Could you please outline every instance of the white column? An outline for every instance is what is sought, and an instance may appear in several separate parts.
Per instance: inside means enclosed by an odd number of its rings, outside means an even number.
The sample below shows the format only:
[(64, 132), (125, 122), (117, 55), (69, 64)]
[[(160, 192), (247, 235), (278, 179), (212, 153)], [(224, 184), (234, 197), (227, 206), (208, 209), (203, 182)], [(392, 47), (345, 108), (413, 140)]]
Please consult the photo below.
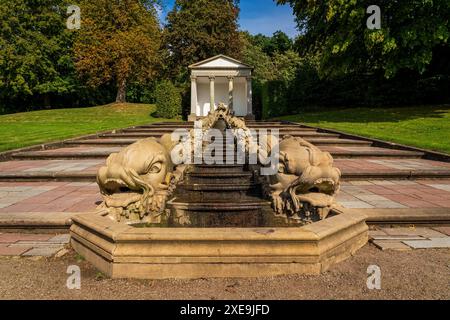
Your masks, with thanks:
[(215, 78), (214, 76), (210, 76), (209, 78), (210, 80), (210, 111), (214, 111), (215, 109)]
[(233, 99), (234, 81), (234, 77), (230, 76), (228, 76), (229, 86), (229, 99), (228, 106), (230, 110), (233, 110)]
[(246, 78), (247, 82), (246, 86), (247, 96), (247, 114), (249, 115), (253, 115), (252, 102), (252, 80), (251, 76), (249, 76)]
[(197, 77), (195, 76), (191, 76), (191, 116), (197, 116), (197, 106), (198, 102), (197, 93)]

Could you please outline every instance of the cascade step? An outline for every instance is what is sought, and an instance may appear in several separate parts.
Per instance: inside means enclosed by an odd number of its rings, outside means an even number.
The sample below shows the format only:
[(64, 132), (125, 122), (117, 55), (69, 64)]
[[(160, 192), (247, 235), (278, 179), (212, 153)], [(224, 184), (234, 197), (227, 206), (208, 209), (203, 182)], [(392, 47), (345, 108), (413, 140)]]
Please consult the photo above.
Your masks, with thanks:
[(340, 147), (324, 146), (320, 150), (329, 152), (335, 159), (350, 158), (420, 158), (424, 156), (424, 152), (410, 151), (392, 149), (373, 147)]
[[(75, 140), (65, 141), (64, 144), (69, 145), (79, 145), (102, 146), (126, 146), (131, 144), (139, 140), (138, 138), (125, 139), (121, 138), (116, 139), (112, 138), (106, 138), (102, 139), (100, 138), (98, 139)], [(333, 138), (307, 138), (306, 140), (311, 143), (319, 147), (326, 146), (372, 146), (373, 142), (366, 140), (339, 139)]]
[(372, 141), (362, 140), (357, 140), (338, 138), (339, 139), (333, 138), (308, 138), (304, 140), (306, 140), (311, 143), (318, 147), (325, 146), (342, 146), (340, 145), (347, 146), (370, 146), (374, 143)]
[[(159, 137), (166, 133), (160, 132), (153, 132), (139, 133), (125, 132), (123, 133), (109, 133), (100, 135), (100, 137), (109, 138), (136, 138)], [(322, 137), (335, 138), (339, 138), (340, 135), (338, 134), (323, 133), (314, 131), (300, 131), (295, 132), (280, 132), (280, 137), (285, 135), (289, 135), (307, 138), (308, 137)]]
[(198, 164), (194, 166), (193, 173), (214, 173), (214, 174), (228, 172), (231, 173), (240, 173), (244, 171), (244, 165), (238, 164), (217, 164), (213, 165), (203, 164)]
[(172, 133), (176, 130), (179, 129), (187, 129), (185, 128), (180, 128), (176, 127), (178, 128), (134, 128), (124, 129), (119, 132), (120, 133)]
[(187, 183), (194, 184), (220, 184), (218, 185), (225, 184), (248, 184), (253, 182), (253, 175), (251, 172), (247, 172), (193, 172), (188, 175), (186, 179)]
[(231, 201), (236, 202), (254, 200), (259, 200), (262, 196), (262, 194), (260, 186), (252, 183), (248, 184), (244, 183), (236, 184), (208, 184), (180, 184), (177, 188), (179, 191), (179, 201), (209, 202), (212, 201)]
[[(85, 147), (62, 148), (50, 150), (38, 151), (28, 151), (15, 153), (11, 156), (15, 159), (75, 159), (100, 159), (107, 158), (111, 153), (120, 151), (123, 148), (117, 147)], [(345, 147), (323, 146), (320, 150), (330, 152), (335, 159), (352, 158), (396, 158), (403, 159), (408, 158), (415, 159), (424, 157), (424, 152), (410, 151), (372, 147)], [(228, 152), (229, 156), (234, 158), (232, 152)], [(226, 157), (226, 152), (222, 155)]]

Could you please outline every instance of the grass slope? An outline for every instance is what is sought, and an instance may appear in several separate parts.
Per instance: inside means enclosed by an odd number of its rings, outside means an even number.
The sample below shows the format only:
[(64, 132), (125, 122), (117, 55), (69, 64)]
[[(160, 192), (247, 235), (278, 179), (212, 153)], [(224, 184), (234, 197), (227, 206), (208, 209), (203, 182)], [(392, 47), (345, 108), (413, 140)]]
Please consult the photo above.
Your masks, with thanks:
[(0, 115), (0, 151), (2, 151), (54, 141), (97, 132), (122, 128), (130, 126), (162, 121), (166, 121), (165, 119), (155, 118), (150, 115), (157, 109), (154, 105), (138, 104), (112, 104), (108, 105), (88, 108), (82, 108), (46, 110), (5, 115)]
[(339, 130), (355, 134), (394, 142), (447, 153), (450, 153), (450, 106), (421, 106), (397, 108), (359, 108), (351, 109), (331, 110), (316, 112), (307, 112), (303, 114), (281, 117), (281, 119), (303, 123), (319, 127)]

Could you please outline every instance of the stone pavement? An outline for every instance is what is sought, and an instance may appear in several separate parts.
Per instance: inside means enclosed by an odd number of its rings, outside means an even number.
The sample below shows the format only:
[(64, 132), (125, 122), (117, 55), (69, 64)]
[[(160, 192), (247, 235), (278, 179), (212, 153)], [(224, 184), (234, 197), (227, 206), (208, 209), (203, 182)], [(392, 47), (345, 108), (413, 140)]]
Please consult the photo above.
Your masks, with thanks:
[(414, 181), (408, 180), (359, 180), (357, 181), (343, 181), (337, 200), (344, 208), (357, 208), (361, 209), (378, 208), (441, 208), (450, 208), (450, 180), (418, 180)]
[(0, 182), (0, 217), (2, 213), (27, 212), (82, 212), (94, 210), (101, 200), (97, 184), (90, 182), (22, 182), (10, 183)]
[[(6, 161), (0, 162), (0, 226), (19, 225), (39, 225), (67, 227), (71, 216), (79, 212), (93, 211), (102, 200), (95, 182), (97, 169), (103, 165), (108, 155), (139, 139), (149, 137), (158, 137), (179, 127), (190, 128), (192, 123), (183, 123), (159, 123), (120, 130), (91, 137), (65, 141), (60, 147), (55, 149), (17, 152)], [(435, 161), (423, 158), (424, 152), (376, 147), (372, 146), (372, 141), (348, 138), (342, 138), (339, 134), (323, 132), (297, 124), (287, 124), (275, 121), (267, 122), (249, 122), (249, 128), (278, 128), (282, 135), (287, 134), (301, 137), (332, 153), (337, 167), (341, 169), (343, 182), (338, 200), (343, 207), (363, 213), (367, 211), (373, 213), (382, 210), (394, 215), (397, 211), (400, 221), (404, 216), (419, 212), (420, 221), (426, 221), (426, 217), (438, 211), (441, 217), (450, 223), (450, 162)]]
[(28, 234), (6, 233), (0, 233), (0, 256), (19, 256), (26, 257), (37, 256), (50, 257), (56, 255), (62, 255), (65, 251), (65, 246), (70, 242), (70, 236), (67, 234), (54, 235), (44, 234)]
[(375, 228), (369, 231), (370, 242), (382, 250), (397, 250), (401, 251), (417, 249), (427, 249), (450, 248), (450, 227), (433, 227), (435, 228), (412, 227), (408, 228), (404, 227), (398, 228)]

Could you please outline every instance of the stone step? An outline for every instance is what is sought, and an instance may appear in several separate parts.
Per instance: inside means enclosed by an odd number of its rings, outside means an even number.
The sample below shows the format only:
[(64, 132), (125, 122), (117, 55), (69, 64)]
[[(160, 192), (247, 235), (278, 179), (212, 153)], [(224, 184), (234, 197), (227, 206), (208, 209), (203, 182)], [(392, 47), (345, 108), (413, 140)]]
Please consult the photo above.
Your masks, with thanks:
[[(78, 148), (63, 148), (51, 150), (21, 152), (11, 155), (15, 159), (100, 159), (107, 158), (112, 152), (117, 152), (121, 149), (120, 147), (114, 148), (86, 148), (82, 150), (75, 150)], [(321, 150), (330, 152), (335, 159), (350, 158), (411, 158), (411, 159), (423, 157), (424, 153), (420, 152), (382, 148), (368, 147), (339, 147), (323, 146)]]
[(244, 165), (234, 164), (233, 165), (227, 164), (220, 165), (220, 164), (213, 165), (203, 164), (198, 164), (194, 166), (193, 173), (215, 173), (213, 174), (222, 173), (239, 173), (244, 172)]
[(193, 126), (194, 124), (194, 122), (190, 122), (186, 121), (184, 122), (160, 122), (143, 125), (138, 126), (141, 127), (145, 127), (162, 126)]
[(107, 151), (94, 151), (73, 153), (73, 152), (60, 151), (48, 152), (37, 151), (35, 152), (23, 152), (12, 155), (13, 159), (20, 160), (51, 160), (55, 159), (62, 160), (90, 159), (105, 159), (113, 152)]
[(250, 201), (242, 201), (238, 203), (231, 203), (227, 200), (222, 202), (218, 201), (210, 202), (186, 202), (178, 201), (178, 198), (174, 198), (171, 202), (171, 204), (180, 208), (194, 211), (215, 212), (228, 212), (237, 211), (256, 210), (268, 205), (270, 205), (270, 202), (262, 200)]
[(409, 208), (407, 209), (363, 209), (365, 210), (357, 209), (345, 209), (349, 212), (359, 212), (363, 211), (367, 218), (366, 223), (373, 225), (438, 225), (442, 224), (446, 225), (450, 225), (450, 208), (415, 208), (413, 209)]
[(261, 199), (262, 195), (261, 189), (259, 185), (251, 183), (229, 184), (210, 184), (206, 183), (200, 184), (190, 184), (192, 183), (185, 184), (183, 183), (177, 187), (177, 196), (180, 201), (196, 202), (211, 201), (231, 201), (229, 202), (256, 200)]
[[(376, 180), (397, 179), (401, 180), (430, 179), (436, 179), (437, 182), (440, 179), (450, 179), (450, 169), (444, 170), (377, 170), (365, 170), (361, 171), (345, 169), (341, 169), (343, 180)], [(96, 182), (96, 172), (77, 172), (57, 171), (59, 172), (39, 171), (28, 172), (22, 171), (13, 171), (11, 172), (0, 172), (0, 182), (6, 182), (23, 181), (25, 182), (30, 181), (43, 182), (48, 181), (71, 182)], [(215, 174), (219, 174), (223, 172), (234, 172), (236, 173), (243, 172), (242, 165), (237, 165), (231, 170), (228, 166), (222, 169), (218, 168), (214, 168), (210, 165), (204, 165), (204, 168), (194, 169), (194, 173), (200, 172)]]
[[(102, 139), (101, 138), (97, 139), (75, 140), (65, 141), (64, 144), (76, 146), (77, 145), (103, 146), (127, 146), (139, 140), (140, 139), (135, 138), (127, 139), (120, 139), (106, 138)], [(324, 146), (371, 146), (373, 142), (362, 140), (343, 139), (335, 138), (308, 138), (307, 141), (319, 147)]]
[(253, 175), (251, 172), (242, 172), (193, 172), (188, 174), (186, 178), (186, 184), (216, 184), (220, 185), (225, 184), (249, 184), (253, 182)]
[[(157, 127), (149, 128), (140, 128), (136, 127), (138, 128), (132, 128), (120, 130), (118, 133), (154, 133), (152, 132), (161, 133), (171, 133), (178, 129), (189, 129), (187, 128), (176, 127), (170, 128), (161, 128)], [(318, 129), (311, 128), (291, 127), (293, 128), (281, 127), (269, 127), (265, 128), (261, 127), (250, 128), (252, 129), (257, 130), (263, 129), (269, 131), (273, 129), (279, 130), (279, 132), (285, 134), (301, 132), (316, 132), (317, 130)]]
[(88, 172), (89, 173), (81, 172), (52, 172), (44, 171), (42, 172), (0, 172), (0, 182), (20, 182), (18, 181), (29, 182), (33, 181), (40, 182), (50, 181), (61, 182), (96, 182), (96, 173)]
[(350, 158), (412, 158), (420, 158), (424, 156), (424, 153), (420, 152), (391, 149), (384, 148), (368, 147), (331, 147), (325, 146), (320, 148), (323, 151), (328, 151), (335, 159)]
[(157, 128), (134, 128), (124, 129), (117, 133), (164, 133), (162, 134), (168, 133), (172, 133), (177, 129), (188, 129), (186, 128), (161, 128), (155, 127)]
[(344, 138), (308, 138), (304, 140), (306, 140), (311, 143), (318, 147), (327, 146), (342, 146), (340, 145), (347, 146), (370, 146), (374, 143), (373, 142), (364, 140), (342, 139)]
[[(135, 132), (137, 133), (130, 132), (118, 133), (109, 133), (100, 135), (100, 137), (105, 138), (119, 138), (117, 139), (126, 138), (139, 138), (141, 139), (151, 137), (159, 137), (163, 135), (163, 132), (149, 132), (143, 133)], [(280, 132), (280, 139), (284, 135), (290, 135), (294, 136), (303, 137), (306, 139), (310, 137), (315, 137), (339, 138), (340, 135), (338, 134), (323, 133), (314, 131), (298, 131), (294, 132), (288, 131), (286, 132)]]

